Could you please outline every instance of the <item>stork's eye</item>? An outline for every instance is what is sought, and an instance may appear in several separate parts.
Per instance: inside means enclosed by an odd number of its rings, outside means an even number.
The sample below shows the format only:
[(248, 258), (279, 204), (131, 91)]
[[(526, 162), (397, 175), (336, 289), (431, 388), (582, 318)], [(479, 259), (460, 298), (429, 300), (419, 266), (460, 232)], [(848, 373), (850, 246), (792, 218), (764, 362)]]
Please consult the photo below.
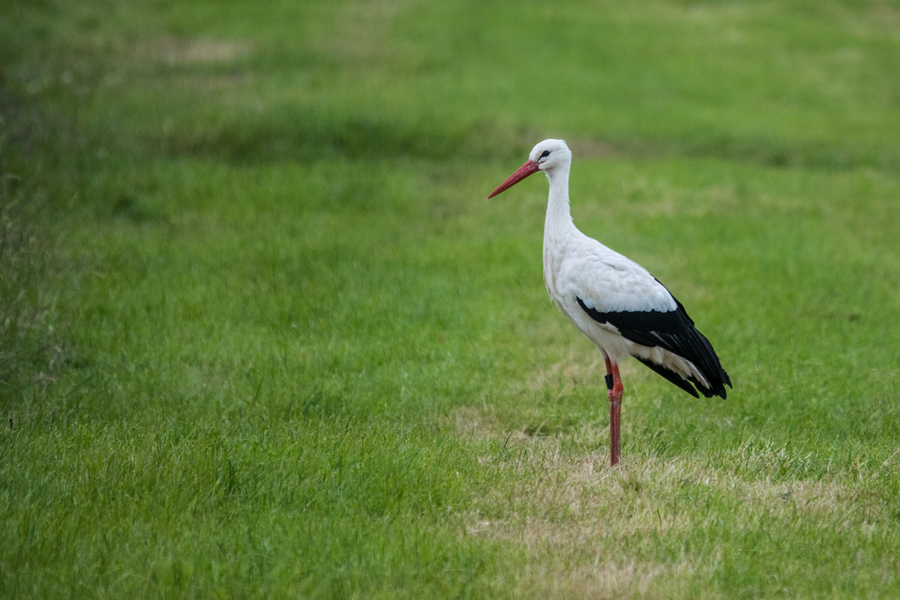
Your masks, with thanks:
[(545, 158), (549, 156), (550, 155), (550, 151), (545, 151), (541, 154), (540, 158)]

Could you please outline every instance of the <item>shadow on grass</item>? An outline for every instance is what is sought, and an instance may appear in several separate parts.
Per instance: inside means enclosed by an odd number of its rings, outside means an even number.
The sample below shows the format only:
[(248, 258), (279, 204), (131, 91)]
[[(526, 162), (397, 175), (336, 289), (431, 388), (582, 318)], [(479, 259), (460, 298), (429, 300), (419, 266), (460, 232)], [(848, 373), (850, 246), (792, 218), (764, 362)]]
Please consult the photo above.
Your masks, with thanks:
[(696, 135), (681, 139), (622, 137), (578, 137), (563, 131), (539, 131), (510, 128), (489, 120), (468, 123), (409, 120), (390, 116), (376, 117), (361, 114), (342, 116), (312, 114), (297, 108), (282, 108), (255, 115), (241, 113), (226, 121), (210, 124), (201, 119), (163, 133), (147, 133), (143, 138), (145, 148), (171, 156), (197, 156), (241, 164), (285, 161), (320, 160), (337, 158), (455, 160), (523, 159), (534, 144), (548, 137), (565, 137), (578, 158), (597, 158), (616, 157), (630, 159), (670, 157), (713, 158), (777, 168), (802, 168), (843, 170), (867, 167), (900, 171), (900, 154), (880, 148), (870, 149), (802, 139), (789, 144), (774, 139)]
[(665, 157), (675, 157), (717, 159), (741, 163), (746, 163), (775, 168), (802, 168), (838, 171), (867, 167), (896, 171), (900, 171), (900, 156), (880, 149), (838, 147), (823, 143), (799, 141), (790, 145), (763, 138), (708, 136), (699, 136), (676, 140), (657, 140), (642, 138), (612, 139), (576, 138), (567, 140), (576, 156), (593, 158), (618, 157), (633, 159)]
[(378, 118), (357, 115), (345, 117), (325, 117), (292, 110), (282, 110), (254, 116), (240, 115), (240, 119), (208, 127), (200, 126), (177, 128), (164, 135), (148, 134), (145, 146), (172, 156), (197, 156), (237, 163), (255, 163), (284, 160), (319, 160), (339, 157), (352, 158), (405, 158), (439, 160), (463, 157), (490, 157), (498, 147), (504, 148), (503, 155), (523, 155), (532, 145), (520, 135), (505, 131), (488, 123), (454, 124), (443, 126), (433, 123), (408, 122), (388, 117)]
[(0, 77), (0, 204), (0, 409), (5, 423), (8, 419), (10, 428), (28, 417), (27, 413), (40, 410), (53, 384), (71, 361), (71, 347), (65, 343), (62, 324), (58, 320), (53, 300), (47, 293), (45, 285), (53, 270), (52, 245), (40, 221), (47, 205), (29, 173), (29, 153), (47, 143), (51, 143), (48, 124), (9, 100), (4, 93)]

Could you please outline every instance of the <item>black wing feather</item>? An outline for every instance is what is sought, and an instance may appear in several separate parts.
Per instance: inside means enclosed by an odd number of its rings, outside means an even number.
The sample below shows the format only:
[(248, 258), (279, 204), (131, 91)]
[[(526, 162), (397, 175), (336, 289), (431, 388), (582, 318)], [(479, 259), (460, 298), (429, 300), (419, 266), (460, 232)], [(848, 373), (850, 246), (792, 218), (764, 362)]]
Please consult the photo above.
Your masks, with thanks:
[[(581, 299), (576, 297), (577, 302), (590, 317), (599, 323), (615, 326), (623, 337), (635, 343), (649, 347), (657, 346), (674, 353), (692, 362), (703, 374), (709, 383), (711, 388), (706, 388), (694, 376), (689, 379), (707, 398), (716, 395), (726, 399), (725, 384), (731, 386), (730, 378), (722, 367), (718, 357), (708, 339), (699, 332), (679, 301), (673, 297), (677, 306), (676, 310), (665, 312), (658, 311), (600, 312), (587, 306)], [(638, 358), (638, 360), (669, 381), (696, 397), (696, 393), (681, 376), (660, 365)]]

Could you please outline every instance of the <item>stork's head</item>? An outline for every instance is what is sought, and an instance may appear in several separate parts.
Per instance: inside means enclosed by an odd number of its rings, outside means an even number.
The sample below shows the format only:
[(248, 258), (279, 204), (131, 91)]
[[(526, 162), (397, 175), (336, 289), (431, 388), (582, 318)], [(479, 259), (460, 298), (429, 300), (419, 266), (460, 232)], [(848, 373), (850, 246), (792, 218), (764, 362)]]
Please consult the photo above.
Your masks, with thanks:
[(494, 197), (534, 173), (542, 170), (549, 177), (553, 170), (562, 167), (568, 167), (571, 162), (572, 154), (564, 140), (548, 139), (540, 142), (533, 148), (529, 156), (529, 160), (524, 164), (502, 184), (487, 197)]

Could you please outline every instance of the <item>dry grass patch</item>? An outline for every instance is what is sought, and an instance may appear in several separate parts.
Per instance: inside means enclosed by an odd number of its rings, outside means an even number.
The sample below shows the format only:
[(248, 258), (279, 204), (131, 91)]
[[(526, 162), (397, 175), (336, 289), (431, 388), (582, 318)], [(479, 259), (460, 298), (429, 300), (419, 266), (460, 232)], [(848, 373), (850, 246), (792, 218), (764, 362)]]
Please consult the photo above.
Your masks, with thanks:
[[(498, 435), (505, 429), (496, 415), (473, 407), (461, 406), (453, 409), (448, 419), (451, 425), (459, 436), (476, 439), (483, 439)], [(522, 432), (513, 432), (512, 435), (518, 435)]]
[(604, 433), (598, 424), (586, 425), (569, 434), (543, 438), (502, 430), (496, 418), (473, 409), (461, 409), (453, 415), (460, 435), (504, 439), (503, 450), (481, 458), (484, 464), (496, 465), (498, 481), (505, 482), (490, 489), (468, 519), (467, 534), (519, 545), (526, 551), (536, 587), (552, 597), (663, 596), (697, 576), (707, 577), (721, 567), (721, 551), (684, 552), (679, 556), (667, 555), (667, 550), (689, 539), (712, 540), (726, 532), (738, 538), (757, 535), (762, 531), (787, 531), (798, 527), (874, 535), (877, 523), (891, 518), (880, 496), (867, 494), (854, 474), (844, 473), (817, 479), (792, 479), (770, 475), (779, 450), (763, 445), (744, 444), (720, 456), (697, 459), (690, 457), (661, 458), (637, 454), (626, 456), (617, 468), (609, 468), (605, 443), (596, 451), (584, 451), (586, 437), (600, 438)]
[(687, 595), (676, 582), (697, 572), (693, 565), (684, 561), (665, 564), (650, 562), (610, 561), (603, 557), (597, 556), (593, 564), (578, 566), (564, 571), (554, 570), (538, 564), (532, 563), (525, 573), (525, 579), (529, 581), (531, 590), (539, 598), (616, 598), (629, 597), (652, 598), (668, 598)]
[(581, 455), (565, 453), (559, 440), (544, 440), (522, 436), (512, 452), (514, 458), (501, 464), (500, 468), (512, 471), (517, 493), (502, 495), (513, 511), (512, 517), (493, 522), (482, 521), (471, 529), (507, 539), (516, 539), (530, 546), (551, 543), (589, 542), (610, 535), (632, 535), (639, 532), (666, 533), (672, 530), (686, 531), (707, 525), (717, 515), (679, 509), (680, 504), (710, 503), (747, 515), (764, 513), (771, 517), (793, 518), (799, 513), (812, 517), (824, 517), (835, 525), (854, 526), (872, 515), (865, 501), (854, 488), (838, 480), (808, 480), (776, 481), (768, 476), (749, 480), (725, 468), (715, 468), (688, 458), (661, 459), (639, 455), (626, 456), (617, 468), (609, 468), (606, 450)]
[(253, 45), (247, 41), (225, 40), (219, 40), (206, 38), (188, 39), (166, 37), (156, 39), (137, 45), (135, 49), (135, 53), (139, 59), (149, 59), (167, 64), (171, 66), (199, 64), (214, 64), (229, 63), (250, 55), (254, 50)]

